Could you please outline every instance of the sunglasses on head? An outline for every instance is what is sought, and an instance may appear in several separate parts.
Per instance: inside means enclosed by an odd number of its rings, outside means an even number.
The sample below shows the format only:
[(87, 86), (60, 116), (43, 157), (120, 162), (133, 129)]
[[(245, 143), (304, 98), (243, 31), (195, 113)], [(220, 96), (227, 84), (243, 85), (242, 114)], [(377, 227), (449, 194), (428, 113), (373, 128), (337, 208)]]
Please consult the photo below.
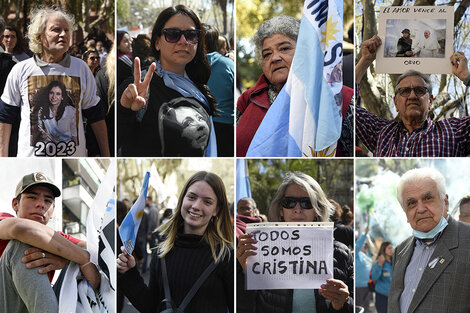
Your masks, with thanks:
[(162, 32), (164, 36), (166, 41), (170, 43), (175, 43), (179, 41), (182, 34), (183, 36), (184, 34), (185, 40), (189, 43), (194, 44), (198, 43), (199, 40), (200, 30), (196, 29), (182, 30), (175, 28), (167, 28), (162, 30)]
[(280, 202), (280, 203), (282, 207), (287, 209), (291, 209), (295, 208), (295, 207), (298, 202), (300, 206), (302, 209), (312, 209), (313, 207), (311, 203), (310, 198), (306, 197), (299, 198), (295, 197), (284, 197)]
[(410, 96), (411, 92), (412, 89), (414, 93), (417, 97), (421, 97), (423, 96), (428, 92), (428, 88), (423, 86), (419, 86), (417, 87), (412, 87), (414, 88), (408, 87), (406, 87), (398, 88), (397, 91), (401, 96), (406, 97)]

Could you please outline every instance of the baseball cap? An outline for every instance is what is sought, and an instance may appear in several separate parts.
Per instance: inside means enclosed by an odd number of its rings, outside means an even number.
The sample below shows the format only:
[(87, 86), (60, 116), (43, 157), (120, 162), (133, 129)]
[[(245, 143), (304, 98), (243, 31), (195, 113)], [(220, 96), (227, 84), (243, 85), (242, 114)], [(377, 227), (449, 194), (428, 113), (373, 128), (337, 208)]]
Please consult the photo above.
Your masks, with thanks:
[(36, 172), (29, 174), (25, 175), (19, 182), (16, 188), (15, 197), (18, 197), (22, 193), (28, 188), (35, 185), (42, 185), (50, 188), (55, 198), (56, 197), (60, 197), (61, 193), (60, 189), (55, 185), (53, 181), (42, 173), (38, 172)]
[(410, 34), (410, 30), (406, 28), (404, 29), (403, 29), (401, 33), (406, 33)]

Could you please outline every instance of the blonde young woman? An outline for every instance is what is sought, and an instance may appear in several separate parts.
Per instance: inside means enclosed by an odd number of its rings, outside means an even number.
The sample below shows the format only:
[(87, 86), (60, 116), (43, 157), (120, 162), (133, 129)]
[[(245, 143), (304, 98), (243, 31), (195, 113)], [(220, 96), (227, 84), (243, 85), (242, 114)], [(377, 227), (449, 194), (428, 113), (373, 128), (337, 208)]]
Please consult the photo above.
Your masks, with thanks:
[(157, 230), (164, 239), (158, 247), (158, 253), (154, 254), (150, 268), (150, 281), (147, 287), (135, 267), (136, 263), (134, 258), (123, 251), (117, 259), (118, 279), (118, 286), (124, 294), (140, 312), (161, 312), (166, 309), (164, 286), (162, 272), (162, 258), (165, 259), (166, 268), (171, 296), (173, 309), (178, 308), (188, 292), (207, 267), (214, 263), (216, 267), (200, 287), (184, 310), (187, 313), (222, 313), (233, 312), (234, 281), (233, 274), (233, 229), (231, 225), (227, 198), (224, 185), (220, 177), (213, 173), (201, 171), (193, 175), (186, 183), (180, 195), (176, 209), (169, 222), (161, 226)]

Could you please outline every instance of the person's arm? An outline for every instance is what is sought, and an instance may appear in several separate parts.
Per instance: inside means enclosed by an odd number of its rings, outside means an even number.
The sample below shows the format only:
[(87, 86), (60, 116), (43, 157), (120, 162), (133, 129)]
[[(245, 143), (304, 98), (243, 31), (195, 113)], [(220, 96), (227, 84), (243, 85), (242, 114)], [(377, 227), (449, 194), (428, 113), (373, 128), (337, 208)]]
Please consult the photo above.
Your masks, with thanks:
[(8, 157), (9, 143), (10, 138), (11, 134), (12, 124), (2, 123), (0, 123), (0, 157)]
[(110, 155), (108, 140), (106, 124), (104, 120), (101, 120), (91, 124), (91, 126), (97, 140), (100, 150), (100, 156), (103, 157), (109, 157)]
[(470, 84), (470, 72), (468, 69), (468, 61), (463, 52), (458, 51), (453, 54), (450, 58), (452, 69), (453, 74), (459, 78), (465, 85), (469, 86)]
[[(58, 312), (58, 302), (49, 281), (48, 276), (39, 274), (34, 270), (27, 269), (21, 261), (25, 251), (30, 246), (17, 240), (11, 240), (2, 256), (2, 263), (8, 268), (10, 272), (5, 274), (5, 276), (11, 275), (11, 279), (2, 279), (1, 285), (2, 293), (7, 292), (5, 294), (10, 301), (18, 302), (23, 302), (26, 307), (28, 312), (33, 313)], [(2, 270), (5, 268), (2, 265)]]
[(0, 221), (0, 239), (8, 240), (15, 239), (54, 254), (82, 265), (89, 261), (89, 253), (85, 250), (74, 244), (52, 229), (47, 226), (37, 222), (26, 219), (12, 217)]
[(157, 254), (154, 254), (150, 266), (150, 278), (149, 285), (147, 286), (135, 266), (135, 260), (133, 262), (134, 266), (123, 272), (120, 264), (119, 266), (119, 260), (122, 256), (124, 254), (133, 259), (133, 257), (123, 252), (124, 253), (119, 256), (117, 268), (119, 272), (117, 276), (119, 288), (137, 310), (143, 313), (155, 313), (160, 301), (159, 296), (160, 294), (158, 286), (160, 283), (157, 278), (160, 270), (159, 266), (157, 266), (158, 260)]
[(383, 265), (385, 261), (385, 257), (382, 255), (377, 258), (377, 262), (373, 265), (371, 272), (371, 278), (376, 281), (381, 277), (383, 268)]

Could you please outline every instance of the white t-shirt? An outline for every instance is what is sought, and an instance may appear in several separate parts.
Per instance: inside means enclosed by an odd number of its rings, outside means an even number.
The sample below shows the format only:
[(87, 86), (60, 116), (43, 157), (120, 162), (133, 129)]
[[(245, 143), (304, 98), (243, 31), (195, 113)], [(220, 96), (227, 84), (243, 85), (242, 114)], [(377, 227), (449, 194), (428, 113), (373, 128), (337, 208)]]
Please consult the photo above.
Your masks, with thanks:
[[(18, 149), (18, 157), (39, 157), (43, 156), (50, 157), (86, 157), (86, 147), (82, 111), (98, 104), (99, 98), (96, 94), (96, 85), (94, 77), (86, 63), (80, 59), (67, 55), (60, 63), (46, 64), (35, 57), (26, 60), (15, 65), (9, 74), (1, 100), (8, 105), (21, 107), (21, 121), (19, 130)], [(52, 92), (55, 92), (64, 104), (63, 116), (57, 121), (53, 120), (50, 112)], [(66, 89), (65, 95), (62, 88)]]

